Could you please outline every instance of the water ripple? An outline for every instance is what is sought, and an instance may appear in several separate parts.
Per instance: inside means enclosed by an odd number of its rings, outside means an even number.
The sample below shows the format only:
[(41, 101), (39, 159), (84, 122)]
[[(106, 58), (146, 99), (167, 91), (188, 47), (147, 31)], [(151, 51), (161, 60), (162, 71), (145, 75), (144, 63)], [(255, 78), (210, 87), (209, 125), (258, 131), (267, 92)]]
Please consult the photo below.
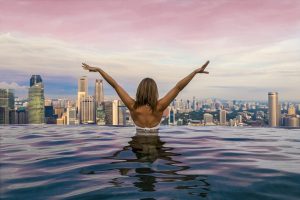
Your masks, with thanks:
[(5, 126), (0, 128), (1, 139), (0, 160), (0, 199), (130, 199), (253, 199), (300, 199), (300, 131), (294, 129), (209, 127), (162, 127), (159, 136), (135, 136), (134, 127), (78, 126), (53, 126), (49, 125), (37, 126)]

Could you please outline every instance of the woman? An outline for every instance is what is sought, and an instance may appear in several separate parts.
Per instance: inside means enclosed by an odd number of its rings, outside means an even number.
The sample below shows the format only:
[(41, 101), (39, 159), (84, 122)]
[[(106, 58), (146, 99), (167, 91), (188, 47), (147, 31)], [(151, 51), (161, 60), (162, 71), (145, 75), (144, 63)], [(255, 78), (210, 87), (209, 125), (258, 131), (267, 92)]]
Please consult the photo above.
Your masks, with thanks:
[(91, 72), (99, 72), (102, 76), (115, 90), (123, 102), (129, 110), (132, 118), (135, 124), (138, 131), (153, 132), (157, 132), (164, 111), (178, 94), (192, 79), (196, 74), (201, 73), (207, 74), (210, 73), (204, 70), (210, 62), (208, 61), (200, 68), (195, 70), (190, 74), (176, 84), (176, 86), (172, 89), (162, 98), (158, 100), (158, 91), (157, 86), (154, 80), (150, 78), (146, 78), (141, 81), (137, 89), (136, 98), (135, 100), (128, 95), (128, 94), (114, 79), (101, 69), (97, 67), (92, 67), (82, 62), (82, 66), (85, 70), (89, 70)]

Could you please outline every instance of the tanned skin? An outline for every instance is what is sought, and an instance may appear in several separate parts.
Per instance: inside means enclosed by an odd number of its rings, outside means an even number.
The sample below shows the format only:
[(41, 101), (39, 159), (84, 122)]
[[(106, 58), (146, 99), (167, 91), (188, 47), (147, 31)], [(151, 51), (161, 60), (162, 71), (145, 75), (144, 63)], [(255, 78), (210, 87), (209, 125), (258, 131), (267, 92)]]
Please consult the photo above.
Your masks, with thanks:
[(140, 127), (147, 127), (149, 128), (157, 126), (161, 121), (162, 116), (164, 111), (176, 97), (194, 77), (197, 73), (209, 74), (209, 72), (205, 70), (209, 63), (208, 60), (203, 66), (195, 70), (187, 76), (181, 80), (162, 98), (158, 100), (156, 110), (152, 111), (152, 110), (148, 105), (141, 106), (135, 109), (134, 107), (135, 101), (114, 79), (100, 68), (98, 67), (92, 67), (82, 62), (82, 66), (85, 70), (89, 70), (91, 72), (96, 72), (100, 73), (103, 78), (114, 88), (120, 98), (129, 110), (132, 118), (135, 124)]

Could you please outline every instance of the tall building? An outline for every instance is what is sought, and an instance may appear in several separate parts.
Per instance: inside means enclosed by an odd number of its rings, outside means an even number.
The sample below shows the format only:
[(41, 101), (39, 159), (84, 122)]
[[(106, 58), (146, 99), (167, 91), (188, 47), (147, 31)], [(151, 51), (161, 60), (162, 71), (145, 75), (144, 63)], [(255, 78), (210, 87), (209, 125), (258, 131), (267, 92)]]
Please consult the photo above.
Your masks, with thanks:
[(112, 103), (112, 125), (119, 125), (119, 100), (113, 100)]
[(126, 112), (127, 108), (123, 103), (119, 103), (118, 110), (118, 125), (126, 126), (127, 125), (126, 122), (127, 113)]
[(34, 86), (35, 84), (43, 82), (42, 81), (42, 79), (40, 75), (32, 75), (30, 81), (30, 87)]
[(96, 113), (95, 100), (93, 96), (88, 96), (82, 99), (81, 98), (80, 108), (81, 106), (80, 117), (80, 123), (85, 124), (94, 124), (96, 121)]
[(30, 124), (40, 124), (44, 123), (45, 110), (44, 109), (44, 85), (42, 81), (42, 79), (40, 75), (32, 75), (31, 79), (30, 80), (30, 85), (28, 97), (28, 119)]
[[(119, 100), (114, 100), (112, 101), (106, 101), (104, 102), (105, 120), (105, 124), (108, 125), (119, 125), (119, 119), (122, 120), (121, 125), (124, 121), (123, 120), (124, 116), (119, 116), (119, 104), (120, 106)], [(124, 114), (123, 112), (120, 114)], [(122, 108), (121, 109), (122, 111)]]
[(45, 123), (48, 124), (55, 124), (56, 122), (56, 118), (57, 118), (55, 114), (54, 115), (54, 110), (52, 105), (50, 105), (46, 104), (49, 106), (45, 106)]
[(86, 76), (82, 76), (78, 81), (78, 92), (86, 92), (84, 93), (88, 94), (88, 80)]
[(96, 109), (96, 124), (99, 125), (105, 125), (105, 114), (104, 103), (103, 103), (99, 105), (98, 106)]
[(25, 107), (19, 107), (16, 111), (15, 120), (15, 124), (28, 124), (28, 112)]
[(269, 116), (269, 126), (272, 127), (276, 127), (280, 126), (280, 107), (278, 99), (278, 93), (276, 92), (269, 92), (268, 94), (268, 98)]
[(113, 117), (112, 106), (112, 102), (110, 101), (105, 101), (104, 104), (105, 120), (105, 124), (108, 125), (112, 125)]
[(205, 113), (204, 116), (204, 124), (207, 125), (214, 125), (213, 120), (213, 115), (208, 113)]
[(173, 107), (172, 106), (169, 110), (169, 120), (168, 121), (170, 125), (176, 125), (177, 124), (176, 121), (175, 115), (176, 113)]
[(67, 110), (67, 123), (65, 124), (70, 125), (75, 125), (76, 123), (76, 108), (74, 107), (68, 107)]
[(88, 80), (86, 76), (81, 77), (78, 81), (78, 87), (77, 104), (78, 114), (80, 117), (80, 110), (81, 104), (81, 100), (88, 96)]
[(14, 123), (14, 116), (13, 114), (15, 113), (14, 108), (14, 103), (15, 105), (14, 98), (14, 93), (12, 89), (0, 89), (0, 124), (10, 124)]
[(196, 110), (196, 104), (195, 95), (193, 98), (192, 106), (191, 106), (193, 111)]
[(96, 79), (95, 84), (95, 97), (96, 105), (97, 107), (104, 102), (104, 98), (103, 85), (103, 81), (99, 79)]
[(222, 126), (226, 125), (226, 114), (227, 114), (226, 110), (220, 110), (220, 114), (219, 112), (220, 118), (220, 125), (224, 125)]

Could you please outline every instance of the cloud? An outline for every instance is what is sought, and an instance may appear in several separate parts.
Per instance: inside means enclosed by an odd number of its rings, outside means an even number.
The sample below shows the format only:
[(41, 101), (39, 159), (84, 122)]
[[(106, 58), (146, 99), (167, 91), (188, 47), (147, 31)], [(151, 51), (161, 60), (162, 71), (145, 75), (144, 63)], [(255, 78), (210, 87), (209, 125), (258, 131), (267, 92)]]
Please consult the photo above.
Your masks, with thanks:
[(19, 85), (18, 83), (14, 82), (9, 83), (5, 82), (0, 82), (0, 88), (11, 89), (17, 90), (21, 90), (28, 89), (28, 87), (23, 85)]
[[(197, 67), (201, 66), (197, 53), (183, 51), (176, 49), (170, 49), (158, 46), (156, 50), (146, 49), (137, 50), (133, 49), (125, 52), (119, 51), (104, 51), (103, 49), (84, 47), (49, 38), (40, 38), (16, 35), (12, 34), (2, 34), (0, 37), (0, 43), (2, 47), (0, 50), (0, 58), (2, 61), (0, 67), (0, 72), (3, 76), (2, 80), (8, 82), (14, 80), (20, 84), (27, 84), (32, 74), (40, 74), (45, 81), (45, 90), (50, 96), (72, 95), (76, 96), (77, 84), (77, 79), (83, 75), (88, 75), (92, 87), (96, 78), (99, 78), (99, 74), (83, 71), (81, 67), (81, 62), (86, 62), (92, 65), (100, 66), (110, 74), (134, 96), (138, 84), (141, 79), (146, 76), (154, 78), (157, 82), (160, 89), (160, 96), (162, 96), (178, 82), (182, 78), (187, 75)], [(222, 97), (221, 94), (228, 98), (230, 92), (223, 93), (211, 88), (211, 86), (217, 85), (239, 85), (246, 88), (250, 85), (257, 88), (274, 88), (289, 87), (291, 91), (285, 94), (284, 98), (300, 98), (297, 92), (299, 80), (296, 75), (300, 73), (298, 54), (298, 45), (300, 45), (300, 39), (295, 39), (291, 38), (283, 41), (262, 46), (258, 45), (237, 48), (236, 50), (232, 49), (216, 49), (213, 54), (209, 48), (204, 57), (212, 57), (211, 62), (208, 68), (210, 75), (197, 75), (179, 97), (190, 97), (202, 91), (201, 96)], [(245, 98), (245, 93), (239, 90), (240, 94), (233, 89), (235, 98)], [(250, 97), (261, 98), (262, 93), (253, 91), (253, 93)], [(115, 94), (110, 86), (105, 85), (108, 94), (111, 95)], [(225, 51), (232, 52), (223, 54)]]
[(3, 89), (13, 89), (15, 96), (21, 97), (25, 97), (26, 99), (28, 92), (28, 86), (17, 84), (19, 83), (13, 82), (9, 82), (1, 81), (0, 84), (0, 88)]
[[(133, 97), (140, 80), (145, 77), (151, 77), (157, 80), (161, 96), (174, 86), (178, 81), (198, 67), (207, 60), (212, 61), (208, 67), (209, 75), (197, 75), (178, 97), (204, 96), (232, 98), (265, 98), (262, 91), (266, 89), (286, 88), (286, 92), (281, 93), (284, 98), (300, 99), (300, 95), (298, 91), (300, 68), (299, 49), (300, 43), (300, 16), (299, 12), (300, 4), (298, 0), (284, 1), (275, 1), (267, 0), (263, 2), (258, 0), (250, 1), (229, 1), (225, 0), (215, 1), (148, 1), (92, 1), (85, 2), (74, 0), (71, 5), (68, 1), (61, 1), (55, 4), (51, 1), (46, 0), (41, 2), (24, 0), (15, 2), (3, 1), (0, 10), (0, 31), (0, 67), (1, 81), (9, 82), (14, 81), (21, 85), (27, 85), (31, 74), (40, 74), (45, 81), (45, 91), (52, 96), (76, 95), (77, 79), (83, 75), (88, 75), (92, 89), (94, 79), (99, 78), (99, 74), (82, 71), (81, 62), (101, 67), (119, 82)], [(215, 86), (238, 86), (246, 88), (253, 87), (250, 94), (239, 88), (216, 88)], [(106, 93), (110, 95), (115, 94), (111, 87), (105, 84)], [(90, 12), (81, 12), (86, 9)]]

